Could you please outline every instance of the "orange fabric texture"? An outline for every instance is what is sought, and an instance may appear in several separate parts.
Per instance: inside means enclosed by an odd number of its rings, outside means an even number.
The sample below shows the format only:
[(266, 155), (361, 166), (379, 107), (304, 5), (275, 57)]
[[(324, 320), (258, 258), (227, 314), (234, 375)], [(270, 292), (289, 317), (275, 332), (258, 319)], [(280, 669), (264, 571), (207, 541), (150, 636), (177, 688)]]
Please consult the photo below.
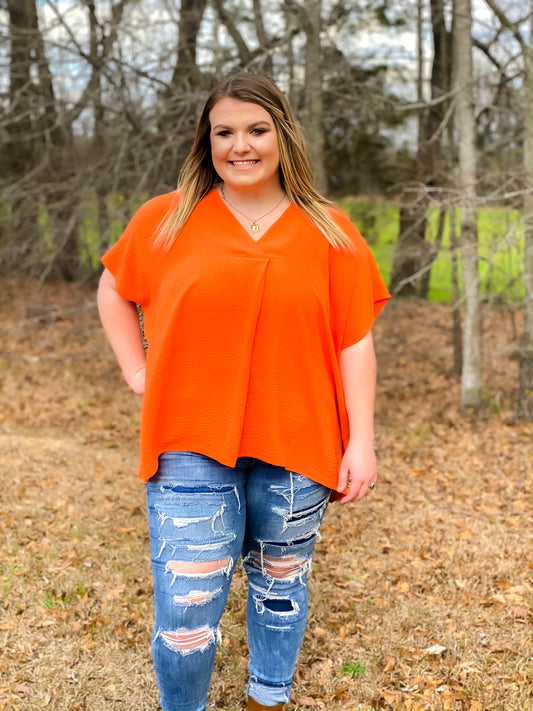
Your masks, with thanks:
[(142, 408), (140, 478), (146, 481), (157, 472), (158, 457), (163, 451), (186, 450), (204, 454), (232, 467), (240, 456), (254, 457), (304, 475), (335, 489), (343, 450), (350, 436), (338, 365), (341, 350), (364, 338), (389, 296), (368, 246), (344, 213), (336, 210), (332, 216), (353, 241), (354, 251), (334, 249), (298, 208), (291, 204), (274, 225), (255, 242), (236, 220), (214, 188), (199, 203), (169, 252), (153, 248), (153, 235), (177, 197), (175, 191), (150, 200), (137, 211), (119, 241), (101, 259), (115, 277), (117, 291), (123, 298), (140, 304), (144, 313), (145, 334), (148, 342), (145, 391)]

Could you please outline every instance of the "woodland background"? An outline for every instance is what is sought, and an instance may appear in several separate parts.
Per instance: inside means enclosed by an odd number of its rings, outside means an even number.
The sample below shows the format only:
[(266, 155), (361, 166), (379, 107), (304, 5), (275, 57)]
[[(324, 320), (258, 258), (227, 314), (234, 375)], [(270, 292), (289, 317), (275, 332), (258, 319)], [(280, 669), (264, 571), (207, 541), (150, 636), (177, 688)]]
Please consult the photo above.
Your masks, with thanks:
[[(522, 417), (533, 419), (533, 97), (532, 0), (358, 0), (285, 0), (277, 2), (214, 0), (1, 0), (0, 146), (0, 272), (71, 281), (94, 280), (100, 271), (99, 256), (120, 234), (135, 208), (146, 198), (175, 187), (178, 172), (189, 149), (198, 112), (210, 88), (224, 75), (242, 68), (271, 74), (287, 93), (305, 130), (318, 185), (336, 200), (344, 196), (371, 196), (394, 203), (399, 216), (390, 284), (393, 295), (427, 298), (432, 267), (444, 250), (451, 263), (451, 289), (455, 323), (454, 367), (462, 376), (460, 406), (478, 408), (482, 401), (482, 299), (495, 297), (480, 291), (479, 266), (503, 270), (497, 255), (506, 249), (520, 254), (520, 271), (507, 275), (509, 283), (519, 281), (525, 319), (520, 348), (517, 409)], [(481, 206), (520, 211), (521, 218), (481, 253), (479, 248), (478, 213)], [(428, 239), (428, 216), (431, 210), (439, 212), (437, 235)], [(500, 301), (509, 299), (505, 289), (496, 295)]]
[[(271, 74), (287, 93), (305, 130), (318, 185), (352, 214), (379, 259), (388, 254), (387, 278), (394, 297), (375, 326), (380, 373), (377, 413), (380, 480), (374, 494), (356, 507), (330, 506), (313, 576), (313, 612), (293, 699), (293, 708), (506, 711), (533, 711), (533, 517), (533, 69), (531, 0), (278, 0), (80, 0), (0, 0), (0, 454), (1, 608), (0, 709), (7, 711), (157, 709), (149, 655), (151, 594), (142, 488), (135, 479), (139, 404), (123, 383), (98, 323), (94, 297), (101, 253), (117, 238), (137, 206), (148, 197), (173, 188), (191, 140), (199, 108), (220, 76), (242, 68)], [(211, 708), (240, 709), (245, 675), (243, 580), (238, 575), (224, 622)], [(447, 264), (444, 304), (430, 300), (443, 263)], [(386, 230), (381, 219), (392, 212), (395, 216)]]

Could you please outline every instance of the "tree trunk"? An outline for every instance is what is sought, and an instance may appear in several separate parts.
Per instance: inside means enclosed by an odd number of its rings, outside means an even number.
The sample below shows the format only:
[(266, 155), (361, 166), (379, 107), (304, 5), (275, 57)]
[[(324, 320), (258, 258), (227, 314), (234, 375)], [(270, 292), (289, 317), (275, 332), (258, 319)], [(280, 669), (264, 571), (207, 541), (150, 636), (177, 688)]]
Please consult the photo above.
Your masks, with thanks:
[(450, 226), (450, 239), (452, 280), (453, 320), (453, 371), (455, 375), (461, 376), (462, 370), (462, 360), (463, 356), (461, 320), (458, 258), (459, 248), (457, 236), (457, 217), (455, 205), (452, 205), (449, 210)]
[[(395, 249), (389, 288), (394, 295), (407, 296), (416, 296), (416, 276), (420, 266), (421, 243), (424, 239), (426, 226), (427, 195), (423, 197), (412, 184), (403, 189), (400, 202), (399, 217), (399, 234)], [(424, 63), (423, 40), (423, 0), (417, 0), (417, 103), (421, 106), (424, 100), (423, 91), (423, 73)], [(417, 133), (419, 154), (423, 135), (424, 111), (418, 110), (418, 129)], [(417, 206), (416, 202), (423, 199), (423, 205)]]
[(524, 208), (524, 241), (525, 257), (524, 272), (525, 288), (524, 311), (524, 327), (521, 343), (519, 370), (519, 416), (533, 422), (533, 40), (531, 34), (533, 30), (533, 0), (531, 0), (529, 44), (524, 50), (525, 77), (524, 106), (524, 171), (525, 177)]
[(293, 6), (285, 0), (283, 4), (283, 14), (285, 26), (285, 32), (289, 38), (287, 43), (286, 56), (287, 65), (286, 67), (288, 86), (287, 95), (291, 106), (296, 107), (295, 65), (295, 61), (293, 41), (291, 34), (291, 32), (294, 22), (293, 18), (294, 12)]
[[(412, 181), (402, 192), (400, 207), (400, 231), (395, 250), (389, 288), (396, 296), (408, 296), (417, 295), (427, 298), (429, 283), (429, 274), (423, 280), (424, 268), (431, 260), (431, 249), (425, 239), (429, 201), (428, 188), (442, 183), (440, 165), (442, 156), (440, 130), (446, 112), (447, 102), (440, 99), (449, 89), (451, 80), (450, 49), (451, 34), (446, 27), (443, 0), (431, 0), (431, 17), (434, 51), (431, 80), (431, 99), (433, 103), (420, 112), (418, 126), (417, 169)], [(422, 0), (418, 2), (418, 63), (417, 92), (419, 104), (423, 102), (421, 73), (423, 66), (421, 31)]]
[(323, 104), (322, 81), (321, 52), (321, 41), (320, 37), (322, 4), (322, 0), (307, 0), (305, 12), (306, 47), (305, 54), (306, 63), (305, 68), (305, 79), (303, 125), (309, 150), (311, 163), (314, 172), (316, 184), (320, 191), (326, 191), (327, 185), (325, 162), (323, 123)]
[(260, 49), (264, 52), (263, 56), (261, 70), (262, 72), (271, 77), (273, 76), (273, 67), (272, 54), (269, 50), (270, 42), (264, 24), (261, 4), (260, 0), (253, 0), (254, 16), (256, 31)]
[(481, 404), (482, 373), (481, 358), (481, 310), (479, 289), (477, 216), (475, 127), (472, 82), (473, 75), (471, 29), (472, 20), (471, 11), (471, 0), (454, 0), (455, 58), (456, 122), (459, 138), (459, 148), (462, 266), (465, 306), (463, 330), (463, 361), (461, 385), (461, 408), (478, 408)]
[(178, 32), (177, 60), (171, 82), (172, 86), (182, 90), (195, 90), (201, 80), (200, 72), (197, 62), (197, 41), (203, 16), (207, 5), (207, 0), (182, 0), (181, 5)]
[[(105, 24), (97, 19), (98, 3), (93, 0), (83, 0), (83, 5), (87, 8), (90, 34), (89, 39), (89, 61), (91, 75), (84, 91), (83, 104), (92, 111), (93, 120), (92, 143), (95, 158), (91, 183), (97, 198), (99, 246), (95, 251), (103, 252), (109, 244), (109, 222), (107, 212), (107, 203), (111, 182), (108, 167), (108, 148), (111, 144), (106, 118), (104, 99), (104, 76), (105, 66), (117, 37), (118, 29), (126, 6), (130, 0), (119, 0), (111, 5), (111, 16)], [(61, 151), (56, 148), (50, 166), (50, 186), (47, 197), (47, 207), (50, 227), (54, 234), (55, 257), (47, 270), (52, 276), (73, 281), (81, 276), (81, 269), (79, 235), (81, 219), (79, 201), (80, 184), (85, 185), (86, 175), (81, 175), (76, 164), (76, 155), (74, 151)], [(71, 190), (65, 191), (65, 183), (72, 186)], [(94, 261), (98, 255), (91, 253), (91, 257)]]
[[(93, 107), (93, 132), (92, 141), (94, 149), (94, 155), (105, 157), (107, 153), (104, 119), (105, 114), (102, 96), (102, 61), (101, 54), (103, 50), (99, 33), (100, 25), (97, 18), (95, 0), (85, 0), (89, 16), (90, 39), (89, 46), (89, 54), (92, 71), (90, 82), (90, 97)], [(109, 245), (109, 224), (106, 207), (109, 181), (106, 170), (100, 170), (95, 176), (95, 188), (97, 204), (98, 244), (98, 253), (102, 255)]]
[(422, 258), (425, 252), (425, 236), (429, 198), (428, 194), (424, 187), (411, 185), (406, 187), (402, 192), (399, 214), (399, 234), (395, 249), (390, 281), (390, 290), (393, 295), (402, 297), (413, 296), (418, 293), (417, 282), (421, 275)]
[[(182, 0), (180, 11), (176, 52), (177, 57), (170, 83), (162, 96), (163, 107), (158, 124), (160, 134), (163, 138), (164, 150), (159, 164), (153, 167), (158, 171), (162, 185), (175, 183), (178, 174), (189, 151), (200, 106), (204, 98), (199, 91), (203, 88), (204, 77), (197, 64), (197, 43), (203, 17), (207, 4), (207, 0)], [(217, 7), (223, 3), (216, 3)]]
[(30, 171), (33, 166), (40, 138), (35, 135), (35, 85), (32, 79), (31, 70), (34, 60), (37, 18), (35, 0), (8, 0), (9, 23), (11, 49), (10, 54), (9, 118), (7, 124), (7, 129), (13, 144), (9, 146), (10, 156), (10, 168), (17, 175), (22, 175)]
[(12, 185), (9, 198), (10, 218), (3, 220), (1, 238), (3, 270), (9, 270), (12, 265), (22, 266), (30, 272), (34, 262), (39, 260), (40, 234), (38, 225), (40, 188), (38, 178), (34, 179), (33, 175), (44, 153), (45, 148), (44, 137), (39, 125), (46, 113), (46, 107), (42, 105), (37, 84), (32, 77), (32, 69), (43, 43), (36, 39), (39, 33), (35, 0), (8, 0), (10, 50), (9, 65), (9, 106), (6, 113), (5, 130), (9, 138), (3, 150), (3, 166), (5, 177)]
[(431, 269), (440, 251), (443, 240), (446, 216), (447, 210), (442, 200), (439, 211), (439, 216), (437, 232), (434, 243), (427, 243), (426, 254), (425, 260), (422, 264), (422, 272), (420, 280), (420, 294), (423, 298), (427, 298), (429, 291), (431, 273)]
[(211, 0), (221, 22), (225, 27), (233, 41), (237, 49), (241, 66), (245, 67), (251, 63), (253, 58), (253, 53), (249, 48), (241, 33), (236, 25), (232, 14), (225, 8), (223, 0)]
[[(417, 80), (416, 84), (417, 90), (417, 103), (422, 106), (423, 100), (423, 86), (424, 64), (424, 48), (423, 25), (423, 8), (424, 0), (418, 0), (417, 4)], [(418, 111), (418, 135), (421, 136), (421, 128), (422, 112)]]

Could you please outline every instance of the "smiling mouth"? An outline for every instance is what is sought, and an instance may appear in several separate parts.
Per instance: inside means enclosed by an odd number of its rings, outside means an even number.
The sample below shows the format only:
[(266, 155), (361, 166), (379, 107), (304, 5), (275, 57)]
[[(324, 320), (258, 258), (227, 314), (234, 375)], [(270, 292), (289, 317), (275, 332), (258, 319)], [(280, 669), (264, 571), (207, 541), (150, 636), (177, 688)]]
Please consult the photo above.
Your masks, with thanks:
[(231, 164), (236, 167), (250, 167), (255, 165), (259, 163), (259, 160), (246, 160), (242, 161), (230, 161)]

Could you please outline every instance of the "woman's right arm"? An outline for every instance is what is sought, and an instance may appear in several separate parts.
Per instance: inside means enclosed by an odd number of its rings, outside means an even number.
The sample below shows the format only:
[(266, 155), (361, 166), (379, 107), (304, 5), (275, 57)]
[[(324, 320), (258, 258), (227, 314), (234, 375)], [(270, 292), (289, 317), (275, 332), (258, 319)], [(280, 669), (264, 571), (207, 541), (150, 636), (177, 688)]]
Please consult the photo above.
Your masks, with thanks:
[(129, 386), (136, 394), (140, 395), (144, 394), (146, 357), (143, 344), (136, 305), (132, 302), (123, 299), (116, 290), (115, 279), (109, 270), (105, 269), (101, 277), (97, 297), (98, 309), (104, 330), (116, 356), (124, 376)]

